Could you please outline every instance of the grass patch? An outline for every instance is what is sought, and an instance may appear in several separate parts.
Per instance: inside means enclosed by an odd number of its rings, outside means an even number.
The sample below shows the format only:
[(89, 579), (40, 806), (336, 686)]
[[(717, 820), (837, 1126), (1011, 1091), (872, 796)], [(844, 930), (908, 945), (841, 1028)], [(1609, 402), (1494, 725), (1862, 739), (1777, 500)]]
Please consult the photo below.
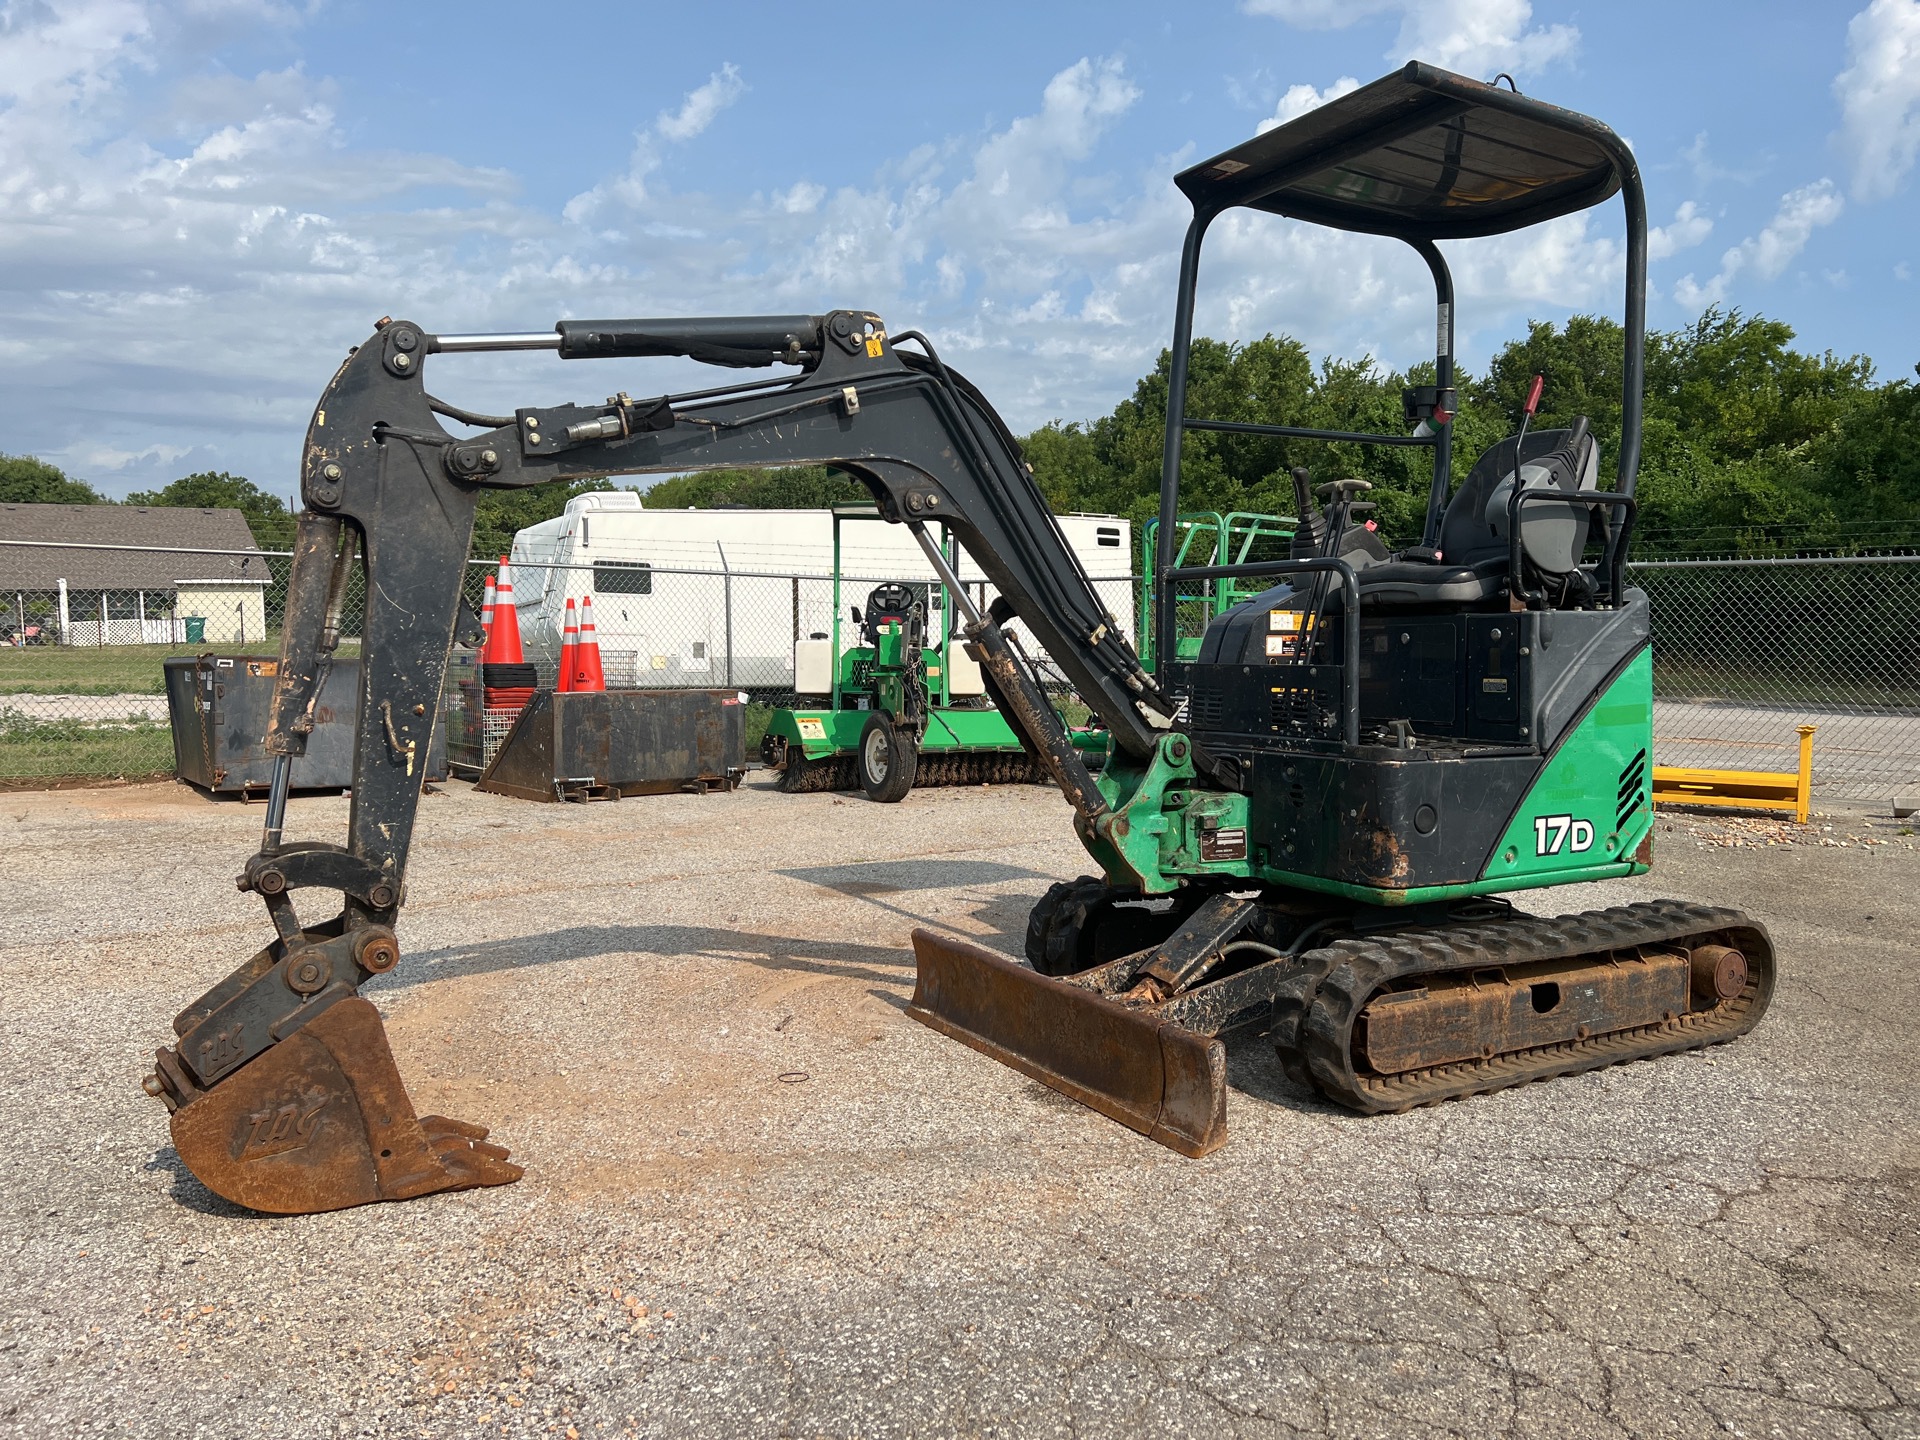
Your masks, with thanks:
[(757, 702), (746, 705), (743, 719), (744, 751), (749, 762), (757, 759), (761, 743), (776, 707), (772, 705)]
[[(200, 648), (184, 644), (92, 647), (33, 646), (23, 647), (0, 646), (0, 695), (69, 695), (164, 694), (164, 660), (194, 654)], [(281, 638), (277, 632), (243, 646), (229, 645), (215, 648), (213, 654), (279, 655)], [(344, 640), (336, 653), (339, 658), (358, 657), (359, 643)]]
[(38, 720), (7, 708), (0, 708), (0, 777), (146, 776), (174, 771), (174, 751), (170, 727), (162, 722), (133, 717), (121, 722), (98, 723), (75, 720)]
[(61, 694), (100, 695), (124, 693), (164, 694), (163, 660), (175, 654), (191, 653), (185, 647), (145, 646), (74, 647), (32, 646), (24, 647), (0, 647), (0, 694)]

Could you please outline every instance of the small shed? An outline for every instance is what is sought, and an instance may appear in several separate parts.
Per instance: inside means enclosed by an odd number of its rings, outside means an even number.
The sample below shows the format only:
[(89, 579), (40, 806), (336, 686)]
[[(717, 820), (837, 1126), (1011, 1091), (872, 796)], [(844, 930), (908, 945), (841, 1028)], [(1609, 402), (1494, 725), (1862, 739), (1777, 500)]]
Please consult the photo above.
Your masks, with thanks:
[(0, 504), (0, 595), (6, 603), (0, 626), (9, 637), (72, 645), (180, 644), (199, 639), (218, 644), (256, 643), (266, 637), (266, 588), (274, 581), (266, 557), (255, 544), (243, 514), (235, 509), (94, 505)]
[(199, 616), (205, 620), (202, 638), (212, 644), (258, 644), (265, 636), (266, 619), (263, 582), (257, 580), (207, 577), (177, 580), (173, 596), (173, 608), (180, 617)]

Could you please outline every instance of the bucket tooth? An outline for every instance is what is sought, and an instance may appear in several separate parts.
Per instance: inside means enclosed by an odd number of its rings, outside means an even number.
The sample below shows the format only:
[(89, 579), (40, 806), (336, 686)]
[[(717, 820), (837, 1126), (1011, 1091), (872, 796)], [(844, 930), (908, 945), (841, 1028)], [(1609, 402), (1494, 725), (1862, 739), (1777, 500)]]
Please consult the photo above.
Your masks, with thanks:
[[(433, 1115), (417, 1118), (396, 1068), (378, 1012), (370, 1002), (355, 996), (335, 1002), (312, 1020), (209, 1088), (189, 1094), (170, 1117), (174, 1144), (188, 1170), (212, 1192), (236, 1204), (275, 1215), (313, 1213), (464, 1188), (511, 1183), (524, 1173), (481, 1127)], [(172, 1052), (162, 1052), (160, 1073), (165, 1072)]]
[(1189, 1158), (1200, 1158), (1226, 1143), (1226, 1066), (1223, 1042), (1171, 1023), (1149, 1011), (1130, 1008), (1089, 989), (1042, 976), (1026, 966), (963, 941), (916, 928), (912, 935), (917, 964), (916, 990), (908, 1011), (915, 1019), (1023, 1073)]

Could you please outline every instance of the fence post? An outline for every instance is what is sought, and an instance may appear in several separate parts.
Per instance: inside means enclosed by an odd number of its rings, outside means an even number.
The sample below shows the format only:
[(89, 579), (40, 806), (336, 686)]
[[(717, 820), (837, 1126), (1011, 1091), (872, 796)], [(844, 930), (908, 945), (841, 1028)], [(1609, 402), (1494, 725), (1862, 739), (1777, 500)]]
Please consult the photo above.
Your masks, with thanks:
[(107, 635), (108, 615), (107, 592), (103, 589), (100, 593), (100, 614), (98, 648), (105, 648)]
[(726, 652), (724, 683), (729, 689), (734, 683), (732, 577), (723, 546), (716, 541), (715, 546), (723, 568), (724, 643)]
[(147, 643), (147, 633), (145, 627), (146, 618), (144, 607), (144, 590), (139, 590), (137, 594), (137, 627), (138, 643), (143, 644)]
[(59, 642), (63, 647), (69, 643), (70, 625), (68, 586), (64, 577), (57, 580), (58, 590), (58, 622)]

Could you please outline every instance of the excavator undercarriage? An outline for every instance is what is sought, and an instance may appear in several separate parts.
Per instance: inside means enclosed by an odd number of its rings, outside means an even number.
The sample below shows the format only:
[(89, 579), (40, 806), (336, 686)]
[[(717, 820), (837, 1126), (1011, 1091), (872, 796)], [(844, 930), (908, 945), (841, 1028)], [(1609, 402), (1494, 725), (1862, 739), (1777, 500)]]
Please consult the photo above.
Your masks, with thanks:
[[(267, 751), (277, 757), (262, 843), (238, 882), (265, 902), (275, 938), (180, 1016), (145, 1088), (167, 1105), (181, 1159), (212, 1191), (260, 1211), (299, 1213), (515, 1180), (521, 1172), (479, 1126), (413, 1112), (364, 984), (400, 961), (396, 927), (427, 751), (452, 642), (474, 628), (459, 594), (479, 492), (565, 478), (793, 464), (833, 465), (865, 485), (885, 520), (907, 526), (952, 598), (969, 656), (1024, 753), (1007, 761), (1052, 780), (1099, 875), (1057, 886), (1034, 908), (1023, 964), (946, 936), (916, 932), (915, 1018), (1190, 1156), (1224, 1142), (1227, 1034), (1264, 1034), (1290, 1076), (1355, 1111), (1391, 1111), (1730, 1040), (1759, 1022), (1774, 987), (1774, 957), (1765, 928), (1738, 912), (1663, 900), (1544, 920), (1503, 898), (1526, 889), (1642, 875), (1651, 865), (1652, 670), (1647, 596), (1624, 582), (1640, 444), (1647, 227), (1633, 153), (1599, 122), (1417, 63), (1181, 173), (1193, 210), (1177, 297), (1153, 594), (1230, 579), (1243, 598), (1183, 638), (1174, 603), (1157, 606), (1151, 670), (1076, 562), (1014, 439), (987, 401), (916, 333), (891, 334), (874, 313), (560, 322), (551, 332), (459, 336), (389, 320), (345, 360), (323, 393), (306, 436), (299, 521)], [(1186, 380), (1200, 247), (1209, 223), (1237, 206), (1407, 241), (1434, 277), (1435, 381), (1405, 391), (1406, 433), (1381, 435), (1187, 416)], [(1454, 473), (1452, 280), (1436, 241), (1514, 231), (1618, 196), (1627, 212), (1624, 390), (1613, 488), (1599, 488), (1599, 440), (1585, 416), (1535, 431), (1537, 379), (1517, 431)], [(1175, 563), (1183, 438), (1210, 429), (1296, 445), (1335, 442), (1428, 450), (1434, 473), (1420, 536), (1393, 551), (1374, 530), (1365, 480), (1292, 471), (1300, 522), (1288, 559), (1189, 567)], [(474, 414), (423, 388), (433, 356), (555, 350), (563, 360), (666, 356), (787, 373), (683, 394)], [(343, 632), (342, 602), (355, 564), (367, 580), (353, 796), (345, 845), (284, 839), (288, 781)], [(1039, 684), (1026, 645), (1038, 646), (1106, 733), (1096, 777)], [(977, 606), (928, 531), (943, 523), (998, 594)], [(310, 889), (338, 897), (337, 915), (303, 921), (294, 902)]]
[[(1189, 1157), (1202, 1157), (1226, 1141), (1226, 1036), (1235, 1031), (1265, 1034), (1289, 1077), (1334, 1102), (1365, 1113), (1397, 1111), (1735, 1039), (1750, 1030), (1765, 1010), (1773, 986), (1773, 954), (1766, 930), (1738, 912), (1661, 901), (1545, 920), (1481, 901), (1403, 928), (1356, 933), (1373, 915), (1316, 914), (1281, 901), (1216, 893), (1162, 944), (1059, 978), (958, 940), (921, 929), (913, 934), (919, 978), (910, 1014)], [(1059, 929), (1046, 929), (1039, 946), (1061, 950)]]

